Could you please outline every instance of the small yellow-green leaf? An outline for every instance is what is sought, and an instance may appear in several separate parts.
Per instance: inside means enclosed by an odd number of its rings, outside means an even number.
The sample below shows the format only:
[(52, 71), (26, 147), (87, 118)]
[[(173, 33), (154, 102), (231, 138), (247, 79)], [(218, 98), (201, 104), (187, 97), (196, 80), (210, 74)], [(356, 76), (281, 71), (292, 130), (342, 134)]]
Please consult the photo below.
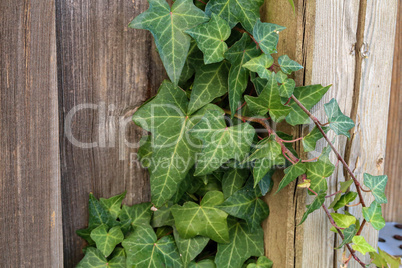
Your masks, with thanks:
[(357, 251), (358, 251), (364, 255), (368, 252), (376, 252), (376, 251), (371, 245), (367, 243), (363, 236), (354, 236), (352, 240), (354, 244), (353, 243), (352, 248)]
[(340, 197), (339, 201), (333, 206), (333, 208), (335, 211), (345, 206), (351, 202), (356, 199), (357, 195), (357, 193), (355, 192), (348, 192)]

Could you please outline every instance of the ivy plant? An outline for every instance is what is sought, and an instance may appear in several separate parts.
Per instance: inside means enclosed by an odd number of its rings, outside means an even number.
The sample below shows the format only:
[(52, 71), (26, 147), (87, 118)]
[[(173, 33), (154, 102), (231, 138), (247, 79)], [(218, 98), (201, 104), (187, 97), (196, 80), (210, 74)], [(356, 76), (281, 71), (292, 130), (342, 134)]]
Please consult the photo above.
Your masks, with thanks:
[[(346, 248), (350, 254), (342, 261), (346, 266), (352, 258), (363, 267), (368, 266), (355, 253), (370, 254), (372, 263), (380, 267), (398, 267), (399, 260), (381, 251), (377, 252), (361, 235), (363, 228), (369, 224), (378, 230), (385, 226), (380, 205), (387, 202), (384, 192), (388, 177), (364, 174), (364, 187), (359, 181), (328, 137), (328, 132), (349, 137), (354, 124), (352, 120), (342, 113), (335, 98), (324, 106), (328, 121), (323, 124), (309, 112), (322, 98), (331, 86), (315, 85), (296, 86), (293, 73), (304, 68), (285, 54), (274, 58), (280, 34), (286, 27), (260, 21), (259, 11), (263, 0), (212, 0), (208, 1), (176, 0), (171, 6), (164, 0), (149, 0), (149, 9), (137, 17), (128, 26), (132, 28), (149, 30), (153, 35), (159, 55), (169, 78), (162, 83), (156, 96), (142, 105), (133, 116), (134, 123), (150, 133), (143, 138), (137, 155), (150, 172), (151, 202), (130, 206), (121, 205), (126, 193), (106, 199), (96, 199), (91, 193), (89, 199), (89, 227), (76, 232), (89, 243), (84, 250), (85, 256), (77, 267), (178, 267), (233, 268), (272, 267), (273, 263), (265, 256), (262, 223), (269, 216), (269, 207), (261, 198), (273, 189), (273, 173), (284, 168), (284, 176), (277, 188), (277, 193), (297, 179), (299, 191), (306, 191), (315, 198), (307, 207), (299, 225), (312, 213), (321, 208), (325, 211), (333, 230), (342, 238), (336, 248)], [(293, 126), (314, 123), (315, 127), (307, 135), (297, 138), (275, 130), (272, 123), (283, 121)], [(340, 163), (349, 175), (349, 180), (340, 183), (338, 192), (328, 193), (328, 179)], [(323, 138), (329, 146), (315, 159), (304, 159), (298, 155), (292, 146), (299, 141), (306, 152), (315, 151), (316, 143)], [(351, 205), (362, 205), (362, 215), (353, 215), (345, 209)], [(370, 205), (364, 200), (363, 191), (372, 193), (375, 200)], [(335, 154), (338, 163), (331, 163), (329, 154)], [(348, 189), (354, 183), (355, 191)]]

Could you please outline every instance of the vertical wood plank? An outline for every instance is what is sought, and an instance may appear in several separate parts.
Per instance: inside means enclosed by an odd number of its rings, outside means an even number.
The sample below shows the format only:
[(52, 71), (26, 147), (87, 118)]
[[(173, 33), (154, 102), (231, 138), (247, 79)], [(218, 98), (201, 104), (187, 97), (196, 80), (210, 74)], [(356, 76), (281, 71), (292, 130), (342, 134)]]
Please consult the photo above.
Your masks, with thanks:
[[(386, 144), (390, 93), (392, 72), (397, 6), (398, 0), (391, 0), (389, 1), (367, 1), (365, 16), (365, 20), (363, 38), (363, 46), (359, 47), (358, 56), (362, 58), (362, 64), (356, 68), (361, 68), (360, 72), (355, 78), (360, 80), (357, 89), (355, 86), (354, 99), (354, 110), (352, 113), (353, 118), (356, 123), (349, 145), (349, 154), (347, 158), (350, 166), (359, 180), (363, 183), (363, 173), (368, 173), (374, 175), (380, 175), (384, 174), (384, 163)], [(378, 239), (378, 233), (369, 223), (362, 233), (368, 243), (376, 247)], [(371, 193), (364, 193), (365, 203), (369, 205), (374, 199)], [(355, 215), (361, 215), (361, 206), (350, 208), (350, 212)], [(362, 259), (365, 263), (369, 263), (371, 257), (367, 254)], [(354, 263), (351, 267), (359, 267)]]
[(401, 77), (402, 69), (402, 4), (399, 0), (397, 27), (395, 45), (393, 69), (390, 104), (389, 119), (387, 138), (387, 145), (385, 163), (385, 174), (387, 174), (389, 179), (386, 189), (386, 195), (388, 198), (388, 203), (384, 205), (383, 210), (385, 221), (391, 221), (402, 222), (402, 198), (400, 197), (402, 190), (402, 180), (399, 178), (402, 173), (402, 166), (400, 162), (402, 154), (402, 143), (400, 142), (402, 139), (402, 127), (400, 122), (402, 121), (402, 79)]
[(19, 1), (5, 0), (0, 2), (0, 81), (1, 85), (0, 100), (0, 221), (0, 267), (61, 267), (63, 262), (62, 241), (59, 150), (58, 104), (56, 52), (55, 7), (52, 0), (34, 1)]
[[(304, 212), (305, 196), (302, 191), (297, 191), (296, 186), (297, 180), (278, 193), (274, 194), (280, 181), (283, 177), (283, 172), (277, 171), (273, 177), (275, 184), (272, 190), (264, 199), (268, 204), (270, 208), (270, 215), (263, 225), (264, 230), (265, 254), (274, 261), (276, 267), (294, 267), (299, 261), (299, 253), (302, 249), (295, 243), (299, 240), (303, 238), (300, 231), (296, 232), (296, 225), (300, 220), (302, 213), (296, 208), (301, 207)], [(278, 47), (278, 55), (286, 54), (291, 58), (301, 63), (306, 69), (296, 72), (294, 79), (298, 86), (304, 85), (306, 81), (311, 80), (312, 52), (314, 37), (314, 29), (315, 1), (295, 1), (296, 13), (293, 13), (291, 5), (286, 2), (278, 4), (278, 2), (269, 0), (265, 2), (261, 13), (264, 21), (281, 25), (286, 27), (285, 31), (281, 32)], [(281, 123), (274, 126), (279, 130), (298, 137), (302, 131), (299, 127), (293, 128), (286, 124)], [(297, 228), (297, 230), (302, 230), (303, 226)]]
[[(82, 257), (83, 240), (76, 235), (75, 231), (87, 225), (87, 213), (88, 193), (92, 192), (98, 197), (107, 197), (127, 190), (126, 203), (137, 203), (149, 200), (149, 185), (147, 172), (141, 169), (135, 161), (136, 145), (143, 132), (131, 124), (131, 117), (135, 108), (155, 93), (165, 75), (150, 34), (146, 31), (128, 29), (127, 25), (134, 17), (148, 8), (148, 1), (106, 0), (93, 1), (87, 0), (56, 0), (57, 18), (57, 29), (59, 89), (63, 108), (60, 115), (62, 129), (61, 147), (63, 218), (65, 267), (75, 266)], [(73, 137), (80, 142), (88, 144), (72, 143), (68, 137), (70, 129)], [(128, 126), (121, 125), (122, 121), (126, 121)], [(76, 110), (74, 117), (70, 112)]]
[[(312, 73), (310, 84), (333, 85), (321, 101), (313, 108), (312, 112), (322, 123), (327, 121), (323, 105), (333, 98), (337, 100), (341, 109), (346, 115), (350, 115), (353, 104), (352, 100), (355, 72), (355, 51), (354, 47), (356, 40), (359, 6), (359, 1), (316, 1), (315, 36)], [(342, 252), (333, 250), (335, 243), (339, 243), (336, 236), (329, 230), (331, 225), (324, 211), (320, 209), (309, 215), (304, 224), (300, 241), (301, 253), (299, 267), (339, 267), (336, 263), (336, 259), (339, 259)], [(342, 166), (339, 166), (328, 180), (328, 193), (336, 192), (338, 183), (345, 180)], [(345, 152), (346, 137), (337, 137), (335, 145), (342, 156)], [(316, 157), (327, 144), (323, 139), (317, 145), (316, 151), (308, 154), (308, 158)], [(314, 196), (307, 196), (306, 204), (313, 202)], [(331, 161), (336, 164), (336, 159), (332, 153)], [(310, 125), (307, 130), (311, 130), (314, 125)], [(305, 207), (298, 207), (298, 209), (304, 211)], [(330, 140), (335, 136), (330, 133)], [(327, 201), (328, 206), (333, 198)]]

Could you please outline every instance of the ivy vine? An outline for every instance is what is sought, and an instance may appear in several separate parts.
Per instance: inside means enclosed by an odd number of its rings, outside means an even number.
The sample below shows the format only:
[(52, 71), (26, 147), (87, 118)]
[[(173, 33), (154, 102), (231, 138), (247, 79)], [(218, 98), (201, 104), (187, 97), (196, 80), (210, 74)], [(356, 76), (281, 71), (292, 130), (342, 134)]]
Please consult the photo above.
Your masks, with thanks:
[[(385, 226), (380, 205), (387, 202), (384, 191), (388, 176), (373, 176), (365, 173), (363, 187), (326, 134), (330, 131), (348, 137), (354, 122), (342, 113), (335, 98), (323, 106), (329, 122), (322, 124), (309, 110), (319, 102), (331, 86), (313, 85), (297, 87), (291, 73), (304, 68), (284, 54), (276, 62), (271, 54), (277, 53), (277, 45), (280, 33), (285, 27), (260, 21), (259, 11), (264, 0), (211, 0), (207, 3), (203, 1), (176, 0), (171, 7), (165, 0), (148, 0), (150, 5), (148, 10), (134, 19), (128, 27), (149, 30), (152, 34), (161, 59), (170, 79), (163, 82), (156, 96), (140, 107), (133, 116), (134, 122), (150, 134), (143, 137), (138, 154), (143, 164), (150, 171), (152, 201), (131, 206), (122, 205), (125, 193), (106, 199), (96, 199), (91, 193), (89, 199), (89, 227), (76, 232), (89, 243), (84, 250), (85, 256), (77, 267), (204, 267), (233, 268), (272, 267), (273, 263), (264, 254), (263, 230), (261, 224), (269, 215), (268, 205), (260, 199), (273, 188), (272, 176), (276, 170), (285, 168), (285, 174), (278, 186), (278, 192), (300, 177), (298, 186), (316, 198), (308, 205), (300, 223), (304, 222), (310, 213), (322, 208), (332, 225), (331, 230), (339, 234), (342, 240), (337, 248), (347, 247), (350, 256), (344, 258), (343, 265), (347, 265), (352, 258), (365, 268), (368, 264), (361, 261), (355, 253), (370, 254), (372, 263), (380, 267), (399, 267), (399, 260), (369, 245), (360, 233), (368, 223), (378, 230)], [(315, 126), (307, 136), (297, 138), (275, 130), (271, 125), (282, 121), (294, 126), (313, 122)], [(339, 184), (339, 191), (328, 194), (327, 178), (331, 176), (339, 163), (348, 171), (350, 179)], [(318, 158), (302, 159), (292, 147), (295, 142), (301, 141), (305, 152), (315, 151), (317, 141), (324, 138), (328, 144)], [(355, 200), (363, 207), (363, 217), (341, 210)], [(361, 191), (371, 192), (376, 200), (366, 205)], [(330, 156), (333, 152), (338, 160), (336, 164), (331, 163)], [(335, 200), (328, 206), (325, 202), (330, 196)], [(356, 192), (348, 189), (354, 183)]]

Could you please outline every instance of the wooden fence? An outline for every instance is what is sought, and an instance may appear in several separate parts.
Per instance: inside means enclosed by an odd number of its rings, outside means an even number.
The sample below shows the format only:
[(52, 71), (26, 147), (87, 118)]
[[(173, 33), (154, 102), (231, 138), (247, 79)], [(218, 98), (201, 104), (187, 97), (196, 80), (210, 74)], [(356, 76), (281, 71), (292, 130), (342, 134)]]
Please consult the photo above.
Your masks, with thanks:
[[(133, 145), (141, 137), (141, 130), (129, 122), (135, 108), (155, 93), (160, 83), (166, 76), (154, 46), (152, 36), (145, 31), (130, 30), (126, 27), (129, 21), (149, 7), (145, 0), (40, 0), (1, 0), (0, 5), (0, 51), (1, 55), (0, 80), (0, 169), (1, 173), (0, 200), (0, 267), (73, 267), (82, 257), (83, 240), (75, 234), (75, 230), (86, 226), (88, 193), (92, 192), (98, 197), (107, 197), (128, 190), (126, 202), (131, 204), (150, 200), (148, 174), (136, 165), (132, 157), (136, 151)], [(386, 136), (397, 6), (397, 0), (319, 0), (297, 0), (295, 15), (286, 1), (267, 0), (262, 11), (265, 20), (286, 26), (279, 45), (280, 54), (285, 53), (301, 62), (306, 68), (295, 77), (299, 85), (311, 83), (334, 84), (318, 107), (335, 96), (346, 115), (350, 115), (357, 122), (352, 140), (341, 139), (337, 144), (360, 179), (363, 171), (382, 175), (384, 168)], [(275, 267), (339, 267), (340, 253), (332, 250), (337, 238), (329, 231), (329, 225), (322, 212), (317, 212), (301, 227), (294, 226), (305, 209), (306, 195), (288, 186), (288, 191), (265, 199), (270, 203), (271, 215), (265, 225), (266, 254), (275, 261)], [(402, 215), (398, 192), (394, 190), (390, 203), (395, 204), (387, 210), (388, 214)], [(334, 190), (337, 181), (345, 179), (340, 167), (330, 182), (330, 189)], [(377, 239), (375, 231), (367, 229), (365, 236), (374, 245)], [(397, 172), (392, 172), (391, 184), (401, 186)], [(277, 127), (301, 134), (303, 129), (289, 129), (286, 125)], [(322, 109), (315, 110), (316, 116), (323, 116)], [(400, 57), (396, 68), (400, 71)]]

